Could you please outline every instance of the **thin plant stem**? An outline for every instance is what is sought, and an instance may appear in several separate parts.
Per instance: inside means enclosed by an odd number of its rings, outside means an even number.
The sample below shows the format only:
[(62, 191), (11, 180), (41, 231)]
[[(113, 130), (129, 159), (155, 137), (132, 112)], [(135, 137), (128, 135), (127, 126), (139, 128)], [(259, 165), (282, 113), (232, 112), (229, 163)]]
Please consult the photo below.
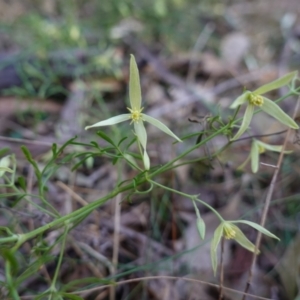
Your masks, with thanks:
[(225, 241), (224, 237), (222, 237), (221, 242), (221, 249), (220, 266), (220, 284), (219, 295), (219, 299), (217, 300), (222, 300), (223, 298), (223, 292), (224, 276), (224, 247)]
[(198, 197), (194, 195), (190, 195), (179, 191), (168, 187), (160, 184), (154, 181), (150, 180), (148, 181), (152, 183), (152, 184), (160, 187), (164, 189), (180, 195), (190, 199), (193, 201), (191, 202), (197, 201), (202, 204), (208, 208), (213, 212), (214, 212), (221, 222), (225, 221), (224, 220), (220, 214), (211, 206), (202, 200), (197, 198)]
[[(121, 207), (121, 203), (122, 199), (121, 198), (121, 194), (118, 194), (115, 199), (115, 206), (114, 225), (113, 245), (113, 253), (112, 257), (113, 271), (111, 275), (115, 275), (118, 265), (119, 246), (120, 236), (120, 221)], [(113, 284), (110, 289), (110, 300), (114, 300), (115, 298), (115, 287)]]
[[(58, 277), (60, 269), (62, 263), (63, 255), (65, 250), (65, 246), (67, 237), (68, 229), (68, 225), (66, 225), (65, 228), (63, 235), (62, 241), (60, 254), (59, 257), (55, 271), (50, 288), (50, 291), (55, 291), (56, 293), (56, 287), (55, 287)], [(51, 294), (49, 299), (52, 299), (52, 292)]]
[[(264, 227), (269, 209), (271, 201), (275, 187), (278, 176), (283, 159), (284, 155), (284, 152), (288, 142), (289, 136), (292, 130), (293, 129), (289, 128), (286, 135), (278, 160), (270, 185), (269, 189), (267, 193), (265, 202), (260, 222), (260, 226)], [(253, 279), (255, 264), (256, 266), (257, 255), (255, 250), (252, 258), (251, 266), (249, 271), (247, 283), (244, 291), (245, 293), (243, 296), (242, 300), (245, 300), (246, 294), (249, 290)], [(255, 244), (255, 249), (259, 249), (261, 241), (262, 235), (262, 233), (258, 231), (258, 232)], [(299, 96), (296, 106), (294, 110), (293, 118), (295, 119), (300, 105), (300, 98)]]
[[(162, 276), (151, 276), (135, 278), (112, 283), (84, 290), (77, 291), (72, 293), (72, 294), (77, 295), (81, 295), (84, 297), (93, 292), (96, 292), (101, 290), (106, 289), (112, 284), (116, 286), (124, 285), (125, 284), (143, 281), (156, 280), (162, 279), (173, 280), (183, 280), (188, 282), (192, 282), (216, 288), (217, 288), (221, 287), (217, 284), (215, 284), (208, 282), (196, 279), (186, 277), (166, 276), (160, 275)], [(236, 294), (244, 295), (244, 292), (229, 288), (225, 287), (222, 289)], [(251, 294), (247, 294), (247, 296), (253, 298), (253, 299), (266, 300), (270, 300), (272, 299), (258, 296)], [(30, 295), (26, 296), (22, 296), (21, 299), (24, 300), (30, 300), (35, 298), (37, 296), (31, 295), (33, 296)]]

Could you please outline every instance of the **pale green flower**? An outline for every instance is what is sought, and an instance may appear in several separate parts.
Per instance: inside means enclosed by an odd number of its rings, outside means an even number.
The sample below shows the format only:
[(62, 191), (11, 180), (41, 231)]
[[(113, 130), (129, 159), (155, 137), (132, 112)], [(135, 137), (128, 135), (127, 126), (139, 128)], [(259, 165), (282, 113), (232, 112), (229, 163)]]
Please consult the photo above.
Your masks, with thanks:
[(243, 120), (240, 128), (234, 137), (231, 139), (232, 141), (238, 139), (248, 128), (252, 119), (255, 107), (258, 106), (262, 110), (276, 119), (287, 126), (295, 129), (299, 128), (295, 121), (284, 112), (276, 103), (261, 95), (268, 92), (279, 88), (289, 83), (297, 74), (297, 72), (292, 72), (278, 79), (259, 88), (252, 92), (246, 91), (234, 101), (230, 107), (234, 109), (246, 102), (247, 106)]
[(216, 272), (218, 263), (217, 256), (217, 249), (222, 237), (226, 239), (233, 239), (243, 247), (252, 252), (259, 254), (259, 250), (255, 248), (255, 246), (234, 223), (241, 223), (246, 224), (254, 228), (264, 234), (268, 236), (279, 240), (279, 238), (261, 226), (253, 222), (249, 221), (240, 220), (236, 221), (224, 221), (216, 228), (212, 241), (211, 246), (211, 256), (212, 266), (215, 276)]
[[(257, 172), (259, 168), (259, 160), (260, 154), (261, 154), (268, 150), (271, 151), (280, 153), (282, 150), (283, 145), (273, 145), (267, 144), (256, 139), (253, 139), (250, 154), (246, 160), (238, 169), (242, 169), (249, 161), (251, 158), (251, 168), (253, 173)], [(285, 150), (284, 153), (288, 154), (292, 152), (292, 151)]]
[(181, 140), (165, 125), (156, 119), (146, 114), (142, 113), (143, 109), (141, 106), (142, 99), (141, 94), (141, 89), (140, 84), (139, 73), (135, 59), (133, 55), (131, 55), (130, 62), (130, 70), (129, 91), (129, 95), (130, 103), (131, 107), (127, 109), (131, 112), (127, 114), (122, 114), (94, 124), (85, 128), (86, 130), (93, 127), (110, 126), (124, 121), (131, 120), (131, 124), (133, 123), (134, 127), (134, 131), (144, 151), (143, 156), (144, 166), (147, 171), (150, 167), (150, 162), (149, 157), (146, 151), (147, 139), (147, 134), (143, 122), (146, 121), (157, 127), (164, 132), (169, 135), (176, 139), (177, 141), (181, 142)]

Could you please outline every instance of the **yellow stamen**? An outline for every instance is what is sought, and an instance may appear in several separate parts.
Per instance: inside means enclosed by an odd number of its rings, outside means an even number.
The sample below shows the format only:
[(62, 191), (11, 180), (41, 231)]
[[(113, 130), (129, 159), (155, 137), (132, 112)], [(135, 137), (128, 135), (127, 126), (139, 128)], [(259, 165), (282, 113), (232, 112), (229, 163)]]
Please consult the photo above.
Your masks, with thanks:
[(145, 108), (136, 109), (126, 108), (130, 111), (131, 115), (130, 117), (132, 120), (132, 122), (137, 122), (142, 119), (142, 110)]
[(263, 97), (259, 95), (254, 94), (250, 94), (249, 98), (249, 102), (254, 105), (257, 106), (262, 106), (264, 102)]
[(226, 239), (234, 239), (236, 235), (236, 231), (233, 228), (233, 227), (227, 224), (225, 224), (223, 228), (223, 234)]
[(265, 152), (266, 151), (265, 148), (260, 145), (258, 146), (259, 150), (260, 155), (261, 154)]

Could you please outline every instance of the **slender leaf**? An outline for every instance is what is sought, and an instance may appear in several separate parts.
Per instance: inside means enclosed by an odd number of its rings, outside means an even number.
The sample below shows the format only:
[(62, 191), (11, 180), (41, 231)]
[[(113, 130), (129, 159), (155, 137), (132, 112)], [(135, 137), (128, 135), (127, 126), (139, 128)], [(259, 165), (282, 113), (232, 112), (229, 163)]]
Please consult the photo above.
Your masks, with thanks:
[(28, 161), (33, 167), (35, 171), (36, 177), (37, 175), (38, 180), (41, 180), (41, 173), (37, 164), (33, 159), (30, 152), (27, 147), (23, 145), (22, 147), (21, 145), (21, 149), (24, 155)]
[(10, 149), (11, 148), (5, 147), (1, 149), (0, 150), (0, 157), (6, 154)]
[(24, 177), (23, 176), (19, 176), (17, 179), (17, 181), (19, 185), (24, 192), (26, 192), (26, 181)]
[(110, 144), (114, 146), (115, 148), (116, 146), (112, 139), (105, 134), (104, 132), (100, 131), (98, 131), (97, 134), (99, 136)]
[(118, 148), (127, 138), (127, 137), (123, 137), (118, 143)]
[(62, 294), (59, 294), (63, 296), (63, 299), (80, 300), (83, 300), (83, 298), (77, 295), (72, 294), (68, 293), (60, 293)]

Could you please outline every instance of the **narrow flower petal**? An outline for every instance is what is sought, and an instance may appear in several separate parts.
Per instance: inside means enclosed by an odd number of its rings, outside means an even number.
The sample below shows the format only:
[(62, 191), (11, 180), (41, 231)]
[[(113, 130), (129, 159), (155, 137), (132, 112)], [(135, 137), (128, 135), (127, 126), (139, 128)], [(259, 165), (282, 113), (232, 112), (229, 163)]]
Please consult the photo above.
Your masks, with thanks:
[(250, 226), (264, 234), (272, 238), (280, 240), (279, 238), (266, 229), (260, 225), (256, 223), (250, 221), (244, 220), (240, 220), (238, 221), (232, 221), (232, 223), (241, 223), (246, 224)]
[(253, 173), (256, 173), (258, 171), (259, 167), (259, 146), (256, 141), (257, 140), (254, 140), (251, 147), (251, 153), (250, 151), (251, 161), (251, 168)]
[(223, 229), (224, 225), (222, 222), (217, 228), (214, 233), (214, 235), (211, 244), (211, 258), (214, 275), (216, 275), (217, 265), (218, 264), (217, 257), (217, 249), (223, 234)]
[(134, 122), (134, 130), (138, 138), (138, 139), (142, 146), (144, 150), (146, 150), (147, 140), (147, 134), (144, 125), (142, 121), (138, 121), (140, 122)]
[(130, 119), (131, 115), (129, 114), (122, 114), (108, 119), (103, 121), (101, 121), (92, 125), (88, 126), (85, 127), (85, 131), (86, 130), (93, 127), (97, 127), (108, 126), (116, 124)]
[(139, 110), (141, 107), (141, 91), (139, 73), (135, 59), (135, 58), (131, 53), (130, 62), (130, 70), (129, 89), (129, 96), (130, 100), (131, 108), (135, 110)]
[(142, 120), (138, 122), (134, 122), (134, 129), (139, 141), (141, 144), (143, 148), (143, 161), (145, 169), (145, 170), (149, 170), (150, 168), (150, 160), (146, 150), (147, 140), (147, 134)]
[(279, 88), (286, 85), (297, 75), (297, 71), (286, 74), (285, 76), (284, 76), (276, 80), (262, 86), (254, 91), (252, 92), (260, 95), (268, 92)]
[(296, 129), (300, 128), (299, 127), (296, 122), (281, 109), (276, 103), (269, 99), (265, 97), (263, 97), (264, 101), (263, 105), (261, 107), (262, 110), (276, 119), (289, 127)]
[(247, 102), (249, 97), (251, 93), (250, 91), (246, 91), (233, 102), (230, 107), (231, 108), (233, 109)]
[(143, 158), (143, 162), (144, 164), (145, 170), (149, 170), (150, 168), (150, 160), (146, 150), (144, 150)]
[(234, 230), (236, 234), (235, 238), (236, 242), (240, 244), (243, 247), (248, 250), (257, 254), (259, 254), (260, 251), (255, 249), (255, 245), (250, 241), (238, 227), (232, 224)]
[(148, 115), (144, 114), (142, 114), (142, 116), (143, 120), (148, 122), (160, 129), (162, 131), (176, 139), (177, 141), (182, 142), (182, 140), (175, 135), (168, 127), (161, 122), (154, 118)]
[[(258, 140), (256, 140), (256, 143), (267, 150), (269, 150), (275, 152), (280, 152), (282, 151), (282, 147), (284, 146), (280, 145), (273, 145), (267, 144)], [(283, 152), (287, 154), (292, 153), (292, 151), (286, 150)]]
[(236, 134), (231, 140), (232, 141), (233, 141), (239, 138), (248, 128), (250, 124), (254, 111), (254, 105), (250, 104), (249, 103), (246, 109), (245, 114), (246, 115), (244, 115), (242, 123), (240, 128)]

